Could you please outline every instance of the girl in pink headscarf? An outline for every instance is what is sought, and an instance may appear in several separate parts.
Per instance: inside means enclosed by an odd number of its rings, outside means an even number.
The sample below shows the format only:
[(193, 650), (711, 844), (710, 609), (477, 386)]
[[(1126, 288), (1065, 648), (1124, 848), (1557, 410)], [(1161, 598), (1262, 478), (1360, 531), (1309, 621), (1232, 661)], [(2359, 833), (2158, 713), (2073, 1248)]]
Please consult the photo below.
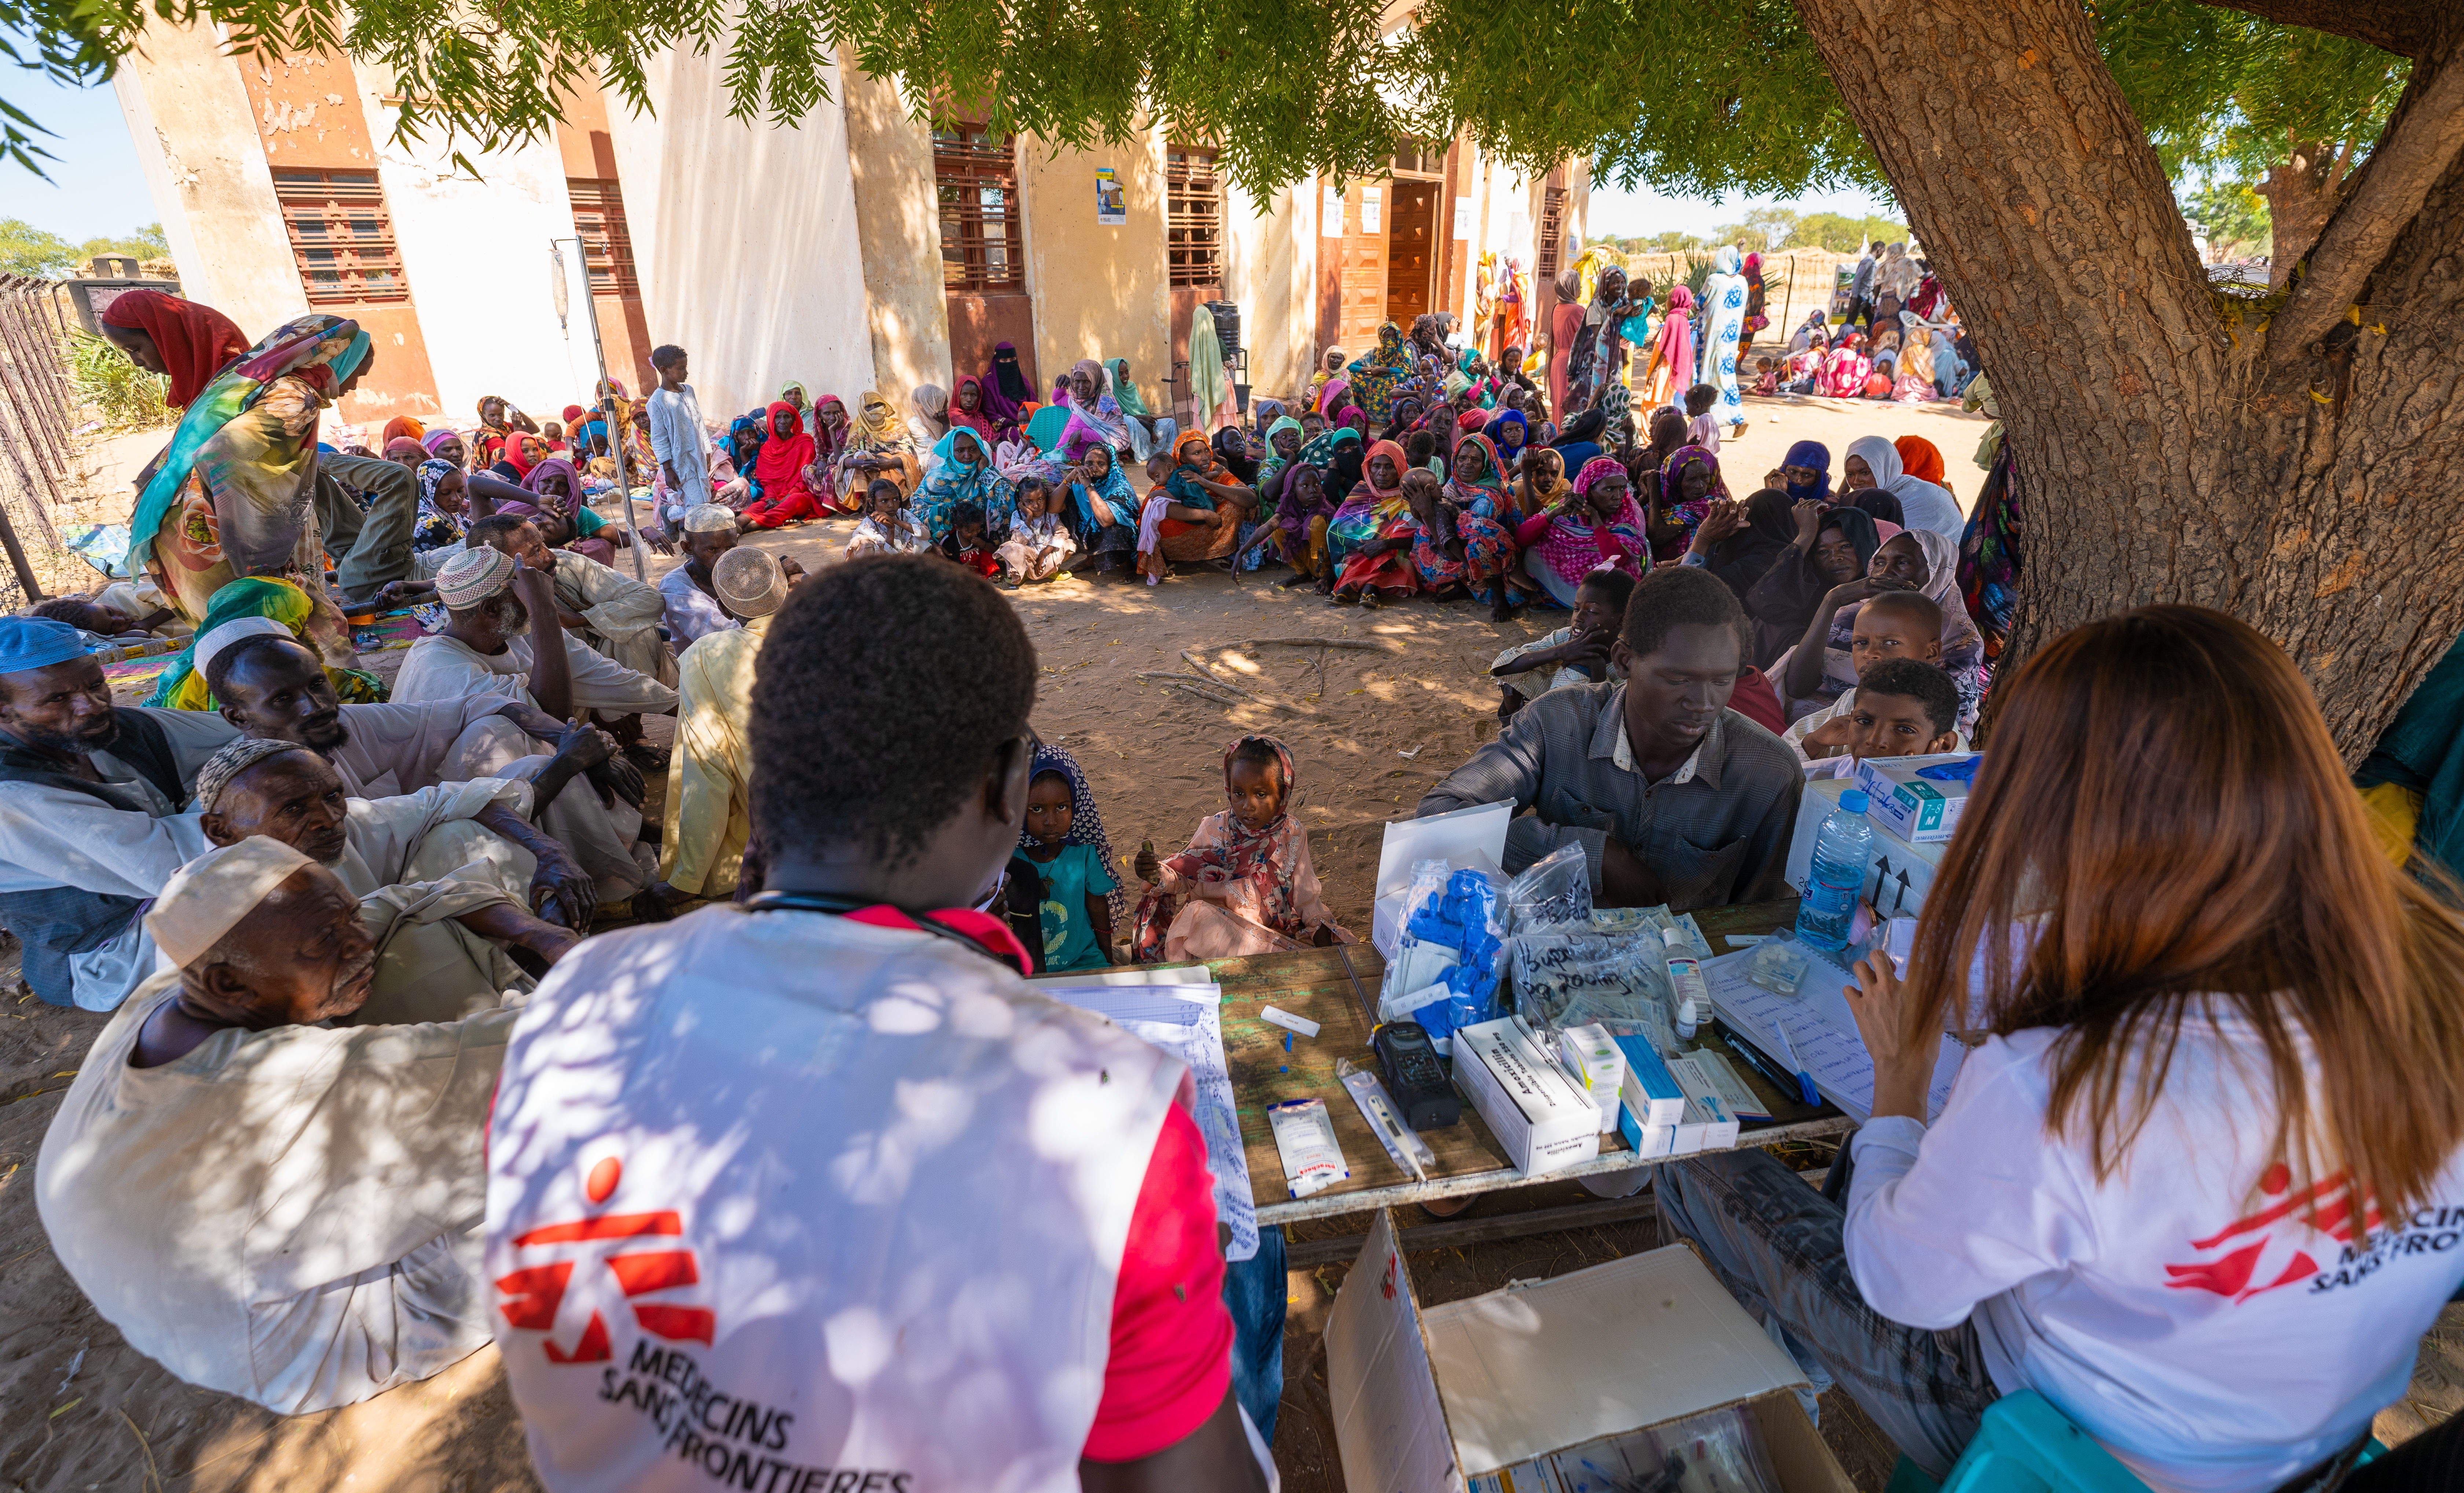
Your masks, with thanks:
[(1680, 284), (1670, 288), (1668, 308), (1660, 333), (1652, 343), (1640, 394), (1640, 402), (1648, 408), (1670, 403), (1675, 393), (1690, 385), (1693, 379), (1695, 350), (1692, 321), (1693, 296), (1686, 286)]
[(1611, 456), (1596, 456), (1583, 466), (1567, 496), (1520, 523), (1515, 539), (1525, 549), (1527, 573), (1562, 604), (1572, 608), (1581, 579), (1593, 570), (1610, 565), (1639, 576), (1649, 550), (1644, 518), (1633, 496), (1630, 479), (1623, 465)]

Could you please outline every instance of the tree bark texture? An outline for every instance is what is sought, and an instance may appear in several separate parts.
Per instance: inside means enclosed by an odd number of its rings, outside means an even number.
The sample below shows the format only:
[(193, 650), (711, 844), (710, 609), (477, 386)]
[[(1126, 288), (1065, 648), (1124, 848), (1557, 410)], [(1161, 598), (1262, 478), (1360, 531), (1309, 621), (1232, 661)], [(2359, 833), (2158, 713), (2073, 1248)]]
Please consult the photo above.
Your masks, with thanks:
[(2350, 143), (2295, 142), (2284, 159), (2273, 165), (2255, 189), (2268, 202), (2272, 228), (2271, 284), (2281, 288), (2291, 269), (2313, 248), (2333, 210), (2353, 152)]
[[(2121, 608), (2160, 602), (2194, 603), (2234, 613), (2279, 642), (2305, 673), (2341, 748), (2357, 762), (2409, 692), (2464, 628), (2464, 364), (2452, 337), (2464, 307), (2464, 158), (2421, 129), (2409, 157), (2369, 163), (2344, 192), (2321, 252), (2354, 213), (2400, 208), (2402, 228), (2354, 285), (2364, 311), (2299, 346), (2277, 346), (2255, 316), (2230, 327), (2219, 314), (2154, 151), (2102, 61), (2078, 0), (1796, 0), (1797, 9), (1981, 351), (2022, 479), (2024, 535), (2018, 609), (2005, 669), (2060, 631)], [(2424, 32), (2405, 103), (2455, 66), (2464, 5), (2438, 11), (2349, 0), (2329, 31), (2408, 38)], [(2445, 151), (2422, 199), (2424, 152)], [(2341, 241), (2366, 247), (2386, 235), (2346, 232)], [(2342, 280), (2313, 264), (2314, 286)]]

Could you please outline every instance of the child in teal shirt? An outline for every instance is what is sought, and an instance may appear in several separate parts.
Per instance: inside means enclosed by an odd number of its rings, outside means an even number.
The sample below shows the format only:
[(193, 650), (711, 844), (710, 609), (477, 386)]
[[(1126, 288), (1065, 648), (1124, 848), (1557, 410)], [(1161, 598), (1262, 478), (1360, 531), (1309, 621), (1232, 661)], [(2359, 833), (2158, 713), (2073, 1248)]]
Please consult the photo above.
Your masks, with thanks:
[(1044, 884), (1040, 906), (1045, 972), (1053, 973), (1107, 968), (1111, 964), (1112, 922), (1109, 896), (1119, 886), (1104, 853), (1095, 844), (1070, 843), (1080, 784), (1058, 765), (1044, 765), (1050, 749), (1042, 750), (1032, 778), (1020, 852)]

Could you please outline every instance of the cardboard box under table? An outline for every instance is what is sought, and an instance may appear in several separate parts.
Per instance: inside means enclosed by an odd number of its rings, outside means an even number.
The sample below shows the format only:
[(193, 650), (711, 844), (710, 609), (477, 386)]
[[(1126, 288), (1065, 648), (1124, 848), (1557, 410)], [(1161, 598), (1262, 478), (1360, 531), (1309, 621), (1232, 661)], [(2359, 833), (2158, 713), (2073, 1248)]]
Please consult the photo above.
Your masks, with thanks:
[[(1460, 1124), (1420, 1132), (1438, 1158), (1426, 1180), (1415, 1179), (1393, 1163), (1334, 1073), (1341, 1058), (1374, 1068), (1376, 1061), (1368, 1042), (1383, 963), (1373, 947), (1361, 944), (1212, 961), (1209, 967), (1221, 990), (1221, 1022), (1226, 1061), (1261, 1225), (1345, 1214), (1626, 1169), (1639, 1163), (1620, 1136), (1603, 1133), (1598, 1157), (1566, 1170), (1529, 1176), (1506, 1165), (1503, 1149), (1468, 1102)], [(1290, 1197), (1266, 1110), (1273, 1104), (1306, 1097), (1324, 1100), (1351, 1174), (1348, 1179), (1301, 1200)], [(1758, 1146), (1840, 1134), (1850, 1123), (1832, 1107), (1810, 1108), (1740, 1066), (1742, 1075), (1769, 1104), (1774, 1121), (1744, 1128), (1738, 1144)], [(1697, 921), (1721, 951), (1727, 934), (1769, 932), (1793, 923), (1795, 904), (1791, 901), (1697, 913)], [(1315, 1037), (1298, 1036), (1260, 1016), (1267, 1004), (1321, 1025)], [(1705, 1027), (1705, 1046), (1725, 1050)]]
[(1325, 1328), (1329, 1390), (1346, 1486), (1409, 1493), (1552, 1485), (1535, 1461), (1607, 1460), (1619, 1437), (1734, 1406), (1751, 1422), (1782, 1493), (1851, 1493), (1853, 1485), (1798, 1403), (1802, 1372), (1684, 1245), (1671, 1245), (1551, 1279), (1432, 1307), (1420, 1306), (1390, 1216), (1380, 1214), (1340, 1289)]

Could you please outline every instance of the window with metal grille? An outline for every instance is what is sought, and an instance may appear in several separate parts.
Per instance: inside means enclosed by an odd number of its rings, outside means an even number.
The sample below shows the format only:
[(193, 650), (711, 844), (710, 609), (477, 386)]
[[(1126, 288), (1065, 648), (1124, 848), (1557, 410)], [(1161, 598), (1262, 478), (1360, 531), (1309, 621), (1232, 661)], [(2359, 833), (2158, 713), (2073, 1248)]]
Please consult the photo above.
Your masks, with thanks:
[(568, 178), (568, 192), (577, 234), (581, 239), (593, 295), (639, 299), (641, 293), (617, 179)]
[(1551, 187), (1544, 188), (1544, 204), (1538, 233), (1536, 274), (1543, 280), (1552, 279), (1558, 271), (1562, 245), (1565, 188)]
[(275, 169), (272, 172), (277, 199), (306, 294), (311, 304), (391, 302), (409, 299), (407, 283), (378, 177), (373, 171)]
[(1222, 277), (1223, 204), (1214, 150), (1169, 145), (1166, 154), (1167, 231), (1169, 282), (1172, 288), (1220, 284)]
[(1024, 291), (1023, 239), (1013, 141), (1008, 134), (995, 136), (976, 125), (935, 131), (935, 165), (946, 291), (1016, 292)]

